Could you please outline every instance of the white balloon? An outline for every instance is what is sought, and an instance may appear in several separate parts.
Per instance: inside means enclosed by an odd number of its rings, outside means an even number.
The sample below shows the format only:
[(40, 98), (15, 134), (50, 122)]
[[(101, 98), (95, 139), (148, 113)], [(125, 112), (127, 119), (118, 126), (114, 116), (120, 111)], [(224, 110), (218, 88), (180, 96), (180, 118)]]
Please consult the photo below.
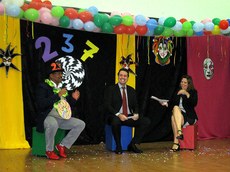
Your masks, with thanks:
[(5, 6), (11, 4), (12, 4), (13, 0), (2, 0), (2, 2)]
[(24, 0), (2, 0), (2, 2), (5, 6), (8, 5), (12, 5), (13, 4), (18, 6), (19, 7), (23, 6), (24, 2)]
[(223, 30), (221, 28), (221, 33), (224, 34), (229, 34), (230, 32), (230, 25), (227, 29)]

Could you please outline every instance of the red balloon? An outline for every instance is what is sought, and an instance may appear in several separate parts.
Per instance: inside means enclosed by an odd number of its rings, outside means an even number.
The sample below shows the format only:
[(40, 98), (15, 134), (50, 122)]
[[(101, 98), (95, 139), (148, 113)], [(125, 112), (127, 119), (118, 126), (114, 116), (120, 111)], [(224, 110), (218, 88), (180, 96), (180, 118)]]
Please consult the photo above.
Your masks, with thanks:
[(82, 20), (84, 23), (88, 21), (92, 21), (93, 19), (93, 17), (91, 13), (87, 11), (82, 11), (84, 12), (79, 13), (78, 18)]
[(129, 34), (134, 34), (135, 32), (135, 26), (133, 25), (129, 26), (125, 26), (126, 28), (126, 32), (124, 33)]
[(219, 24), (220, 29), (225, 30), (229, 27), (229, 24), (227, 20), (221, 20)]
[(187, 21), (187, 19), (183, 18), (182, 18), (179, 20), (182, 24)]
[(126, 32), (126, 28), (125, 25), (122, 24), (114, 27), (114, 32), (117, 34), (122, 34)]
[(72, 8), (67, 8), (66, 10), (65, 8), (65, 13), (63, 13), (71, 19), (76, 19), (78, 16), (78, 11), (76, 9)]
[[(42, 7), (42, 2), (38, 0), (34, 1), (36, 0), (32, 1), (29, 3), (29, 8), (33, 8), (37, 10), (41, 9)], [(38, 3), (38, 1), (39, 1), (39, 2)]]
[(48, 9), (52, 9), (52, 3), (48, 0), (46, 0), (42, 2), (42, 6), (48, 8)]
[(30, 8), (29, 5), (29, 4), (24, 3), (24, 5), (20, 7), (23, 11), (25, 11)]
[(212, 32), (210, 31), (206, 31), (205, 29), (204, 34), (205, 35), (212, 35)]
[(136, 30), (136, 31), (138, 34), (139, 35), (145, 35), (147, 33), (148, 29), (145, 25), (143, 26), (137, 25)]

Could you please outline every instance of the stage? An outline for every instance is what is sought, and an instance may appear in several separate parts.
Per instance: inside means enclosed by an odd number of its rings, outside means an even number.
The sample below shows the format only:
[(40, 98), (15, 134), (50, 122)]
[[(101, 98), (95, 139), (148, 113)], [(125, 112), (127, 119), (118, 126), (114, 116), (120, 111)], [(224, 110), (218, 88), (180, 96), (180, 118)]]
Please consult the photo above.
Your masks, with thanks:
[(103, 143), (96, 145), (74, 145), (68, 152), (68, 158), (57, 160), (50, 160), (45, 157), (36, 157), (31, 154), (31, 149), (4, 150), (0, 150), (0, 171), (3, 172), (57, 172), (65, 172), (63, 171), (72, 172), (125, 172), (158, 171), (163, 172), (167, 171), (174, 172), (195, 172), (193, 171), (202, 172), (217, 171), (226, 172), (230, 171), (230, 139), (216, 139), (210, 140), (198, 141), (197, 149), (193, 151), (189, 150), (183, 150), (179, 152), (170, 152), (169, 150), (173, 142), (164, 142), (142, 143), (140, 147), (145, 152), (141, 154), (136, 154), (129, 152), (125, 152), (121, 155), (118, 155), (105, 149), (105, 144)]

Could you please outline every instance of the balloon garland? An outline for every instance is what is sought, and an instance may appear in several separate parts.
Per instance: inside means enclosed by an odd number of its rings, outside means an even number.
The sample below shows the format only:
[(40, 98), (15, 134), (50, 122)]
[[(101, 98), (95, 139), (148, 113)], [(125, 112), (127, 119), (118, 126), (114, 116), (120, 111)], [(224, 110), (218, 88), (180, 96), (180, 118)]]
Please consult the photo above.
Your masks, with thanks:
[(157, 19), (156, 18), (146, 17), (140, 14), (135, 16), (129, 13), (125, 13), (115, 12), (107, 13), (99, 12), (95, 6), (92, 6), (86, 9), (64, 8), (60, 6), (53, 6), (49, 0), (32, 0), (31, 2), (27, 3), (22, 0), (2, 0), (0, 3), (0, 15), (6, 15), (14, 17), (28, 20), (33, 22), (37, 22), (49, 25), (57, 26), (79, 30), (83, 30), (91, 32), (98, 32), (116, 34), (134, 34), (142, 36), (164, 36), (168, 37), (173, 36), (177, 37), (190, 36), (215, 35), (230, 35), (230, 19), (221, 19), (217, 18), (211, 19), (208, 18), (201, 21), (200, 22), (190, 21), (184, 18), (177, 20), (173, 17), (161, 17)]

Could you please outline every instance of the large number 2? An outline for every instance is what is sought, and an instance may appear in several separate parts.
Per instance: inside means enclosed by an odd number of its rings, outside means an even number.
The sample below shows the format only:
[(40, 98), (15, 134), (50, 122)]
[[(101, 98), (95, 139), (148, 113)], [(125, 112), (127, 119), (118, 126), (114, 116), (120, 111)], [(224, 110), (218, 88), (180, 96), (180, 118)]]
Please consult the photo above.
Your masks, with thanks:
[(51, 53), (50, 54), (51, 46), (51, 42), (49, 38), (42, 36), (43, 37), (39, 37), (36, 41), (35, 44), (35, 48), (37, 49), (42, 47), (42, 43), (46, 44), (45, 45), (44, 53), (43, 53), (42, 57), (44, 61), (45, 62), (46, 62), (59, 55), (58, 54), (56, 51), (55, 51)]

